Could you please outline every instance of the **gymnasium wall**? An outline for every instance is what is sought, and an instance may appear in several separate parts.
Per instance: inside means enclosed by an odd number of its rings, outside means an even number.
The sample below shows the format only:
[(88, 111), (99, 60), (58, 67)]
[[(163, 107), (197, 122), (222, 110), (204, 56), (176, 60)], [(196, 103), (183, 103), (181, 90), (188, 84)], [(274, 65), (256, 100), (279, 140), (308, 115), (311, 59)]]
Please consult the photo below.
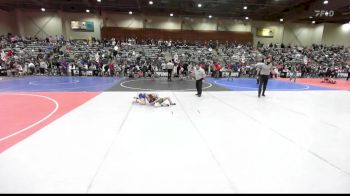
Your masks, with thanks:
[(335, 44), (336, 45), (342, 45), (350, 47), (350, 25), (349, 23), (341, 25), (326, 23), (324, 28), (322, 43), (329, 45)]
[(144, 22), (144, 28), (151, 29), (160, 29), (173, 30), (177, 30), (181, 29), (181, 19), (174, 17), (148, 17)]
[[(254, 21), (252, 23), (252, 28), (251, 30), (253, 34), (254, 44), (254, 46), (257, 46), (257, 44), (260, 40), (260, 42), (265, 44), (276, 43), (282, 43), (283, 37), (284, 27), (283, 23), (273, 22)], [(257, 36), (256, 33), (257, 28), (268, 28), (274, 31), (274, 36), (270, 38), (262, 37)]]
[[(254, 42), (255, 47), (258, 41), (265, 44), (276, 43), (281, 43), (301, 46), (306, 47), (313, 45), (311, 44), (339, 45), (350, 46), (350, 24), (334, 24), (326, 23), (320, 24), (294, 23), (264, 22), (256, 21), (252, 21), (252, 30)], [(256, 28), (268, 28), (273, 29), (275, 34), (273, 38), (264, 38), (256, 36)]]
[(132, 15), (124, 14), (118, 14), (107, 12), (102, 13), (103, 22), (104, 22), (103, 26), (108, 27), (117, 27), (140, 28), (163, 29), (179, 30), (183, 30), (216, 31), (216, 30), (223, 31), (228, 31), (249, 32), (251, 31), (251, 27), (249, 22), (244, 22), (237, 20), (227, 20), (223, 19), (221, 20), (205, 18), (183, 18), (171, 17), (149, 16)]
[[(50, 35), (54, 36), (58, 36), (63, 35), (68, 39), (87, 39), (93, 37), (100, 39), (101, 37), (101, 33), (100, 29), (102, 24), (99, 16), (92, 14), (73, 13), (53, 12), (48, 11), (44, 12), (21, 10), (18, 9), (14, 11), (6, 13), (0, 12), (0, 16), (2, 16), (0, 22), (0, 30), (1, 34), (6, 34), (9, 32), (23, 36), (30, 36), (34, 37), (45, 38)], [(90, 21), (94, 22), (94, 32), (86, 32), (82, 31), (72, 30), (70, 26), (71, 21)]]
[(1, 10), (0, 11), (0, 35), (6, 35), (8, 33), (13, 33), (18, 32), (17, 26), (16, 23), (17, 20), (16, 19), (14, 12), (8, 12)]
[[(301, 23), (288, 23), (272, 22), (268, 22), (252, 21), (252, 32), (254, 35), (254, 45), (256, 46), (259, 40), (263, 44), (278, 43), (283, 43), (286, 45), (290, 44), (293, 45), (303, 46), (305, 47), (310, 46), (315, 43), (316, 44), (322, 44), (322, 39), (324, 28), (324, 24), (317, 25)], [(270, 38), (256, 36), (256, 32), (257, 28), (267, 28), (273, 30), (274, 36)]]
[(51, 35), (54, 36), (58, 35), (58, 36), (62, 34), (62, 21), (60, 16), (59, 13), (55, 12), (44, 12), (26, 11), (16, 10), (15, 13), (17, 21), (18, 33), (19, 35), (24, 36), (29, 36), (43, 38), (47, 37)]
[(218, 24), (218, 30), (221, 31), (227, 31), (244, 32), (252, 32), (252, 26), (251, 22), (244, 21), (240, 20), (232, 20), (222, 19), (224, 20), (219, 20), (217, 26)]
[(103, 26), (108, 27), (116, 27), (135, 28), (144, 28), (144, 20), (141, 16), (137, 15), (118, 14), (106, 12), (102, 12), (103, 24), (104, 22)]
[(252, 34), (249, 32), (240, 32), (218, 31), (209, 31), (187, 30), (167, 29), (135, 28), (108, 27), (102, 27), (102, 37), (107, 39), (114, 38), (121, 39), (125, 39), (129, 37), (136, 37), (140, 39), (146, 39), (153, 38), (151, 39), (174, 40), (180, 40), (189, 42), (202, 41), (212, 40), (214, 41), (218, 40), (219, 42), (224, 43), (227, 41), (233, 42), (234, 41), (241, 43), (252, 43)]
[(322, 42), (322, 38), (324, 29), (324, 25), (322, 24), (316, 25), (312, 24), (298, 23), (287, 23), (284, 25), (283, 38), (282, 42), (287, 45), (289, 45), (288, 44), (301, 46), (306, 47), (310, 46), (313, 44), (321, 44)]
[[(149, 29), (154, 33), (145, 33), (150, 31), (145, 31), (140, 35), (136, 37), (139, 37), (145, 35), (152, 37), (152, 35), (156, 35), (156, 37), (170, 37), (168, 30), (172, 31), (174, 40), (179, 38), (181, 40), (192, 40), (194, 39), (199, 40), (207, 38), (213, 39), (219, 36), (212, 32), (220, 31), (221, 35), (221, 40), (233, 40), (242, 33), (246, 35), (251, 33), (251, 27), (250, 23), (236, 20), (227, 20), (203, 18), (181, 18), (175, 17), (147, 16), (120, 14), (105, 12), (102, 16), (104, 23), (104, 27), (112, 27), (135, 28), (139, 29), (140, 28)], [(238, 40), (244, 40), (245, 43), (248, 40), (252, 40), (249, 34), (250, 39), (246, 37)], [(165, 30), (165, 34), (156, 30)], [(179, 32), (175, 36), (174, 32)], [(233, 32), (237, 32), (239, 34), (234, 34)], [(229, 33), (221, 33), (224, 31)], [(111, 28), (106, 28), (110, 30)], [(181, 34), (179, 37), (179, 33)]]
[[(102, 23), (100, 17), (97, 15), (91, 14), (71, 13), (62, 13), (62, 17), (61, 15), (62, 21), (63, 31), (62, 31), (65, 38), (72, 39), (89, 39), (90, 37), (94, 37), (97, 39), (101, 39), (101, 29)], [(94, 23), (94, 32), (87, 32), (76, 30), (72, 30), (71, 27), (71, 21), (90, 21)]]

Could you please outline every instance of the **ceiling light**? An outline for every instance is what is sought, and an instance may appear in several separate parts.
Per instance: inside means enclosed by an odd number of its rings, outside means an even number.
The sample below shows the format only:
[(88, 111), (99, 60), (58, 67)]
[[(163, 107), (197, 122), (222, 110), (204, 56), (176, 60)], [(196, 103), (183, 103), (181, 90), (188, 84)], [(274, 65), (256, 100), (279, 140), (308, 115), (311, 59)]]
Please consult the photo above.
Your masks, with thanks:
[(315, 21), (312, 21), (312, 24), (315, 24)]
[(250, 19), (248, 18), (250, 17), (245, 17), (246, 20)]
[(325, 4), (325, 5), (329, 3), (328, 0), (326, 0), (322, 3), (324, 4)]
[(247, 10), (247, 6), (244, 6), (243, 9), (246, 10)]
[(314, 17), (311, 16), (308, 18), (312, 19)]
[(47, 10), (45, 8), (41, 8), (41, 11), (44, 12)]
[(152, 5), (153, 5), (153, 1), (149, 1), (149, 4)]
[(285, 20), (282, 18), (281, 17), (280, 22), (283, 22)]
[(207, 16), (211, 19), (212, 17), (212, 15)]
[(129, 15), (132, 15), (134, 13), (131, 11), (129, 11)]
[(97, 0), (97, 2), (101, 2), (101, 0)]
[(170, 13), (170, 16), (173, 17), (175, 15), (172, 13)]
[(90, 13), (90, 10), (88, 9), (85, 11), (88, 13)]
[(199, 9), (201, 6), (202, 8), (202, 4), (198, 4)]

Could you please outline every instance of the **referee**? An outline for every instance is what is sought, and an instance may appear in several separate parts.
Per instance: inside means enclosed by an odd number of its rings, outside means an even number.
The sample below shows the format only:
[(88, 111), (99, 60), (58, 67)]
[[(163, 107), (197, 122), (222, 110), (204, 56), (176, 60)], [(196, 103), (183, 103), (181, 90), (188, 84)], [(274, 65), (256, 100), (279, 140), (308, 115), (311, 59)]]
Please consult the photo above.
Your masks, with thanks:
[(202, 85), (203, 81), (206, 76), (204, 69), (201, 66), (197, 65), (196, 66), (196, 67), (194, 71), (196, 81), (196, 85), (197, 93), (196, 95), (199, 97), (201, 97), (202, 91)]
[(268, 58), (266, 61), (266, 65), (264, 62), (258, 63), (256, 65), (256, 69), (257, 67), (260, 71), (259, 82), (259, 87), (258, 96), (260, 99), (261, 95), (261, 91), (262, 92), (262, 96), (265, 97), (265, 93), (268, 82), (268, 80), (270, 76), (271, 70), (272, 72), (273, 66), (272, 68), (271, 58)]
[(168, 71), (168, 81), (171, 81), (173, 69), (174, 69), (174, 64), (171, 59), (166, 65), (166, 67)]

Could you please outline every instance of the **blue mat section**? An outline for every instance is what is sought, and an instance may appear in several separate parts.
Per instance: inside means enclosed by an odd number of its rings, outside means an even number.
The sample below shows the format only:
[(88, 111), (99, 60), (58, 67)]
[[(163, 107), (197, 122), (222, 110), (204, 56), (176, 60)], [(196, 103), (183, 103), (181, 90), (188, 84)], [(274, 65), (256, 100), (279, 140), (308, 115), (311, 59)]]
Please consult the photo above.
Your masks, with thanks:
[[(208, 78), (208, 81), (212, 83), (226, 88), (233, 91), (257, 91), (258, 89), (258, 85), (256, 79), (242, 78), (237, 78), (232, 80)], [(314, 86), (295, 83), (293, 82), (287, 82), (275, 80), (270, 79), (268, 82), (267, 90), (274, 91), (297, 91), (318, 90), (337, 90), (328, 88)]]
[(123, 78), (107, 77), (52, 77), (39, 76), (35, 77), (27, 77), (0, 81), (0, 92), (101, 92), (106, 90), (119, 83)]

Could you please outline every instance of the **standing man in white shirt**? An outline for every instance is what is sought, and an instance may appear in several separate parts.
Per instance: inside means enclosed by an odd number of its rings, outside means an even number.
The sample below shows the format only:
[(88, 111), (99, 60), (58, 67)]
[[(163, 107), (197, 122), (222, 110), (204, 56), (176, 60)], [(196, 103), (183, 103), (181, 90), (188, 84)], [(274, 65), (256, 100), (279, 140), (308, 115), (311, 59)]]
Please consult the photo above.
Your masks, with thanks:
[(174, 65), (171, 60), (167, 63), (166, 67), (168, 72), (168, 81), (171, 81), (172, 74), (174, 67)]
[(265, 93), (268, 82), (268, 80), (270, 76), (270, 74), (273, 68), (272, 66), (272, 62), (271, 58), (268, 58), (266, 61), (266, 65), (264, 62), (258, 63), (256, 65), (256, 69), (257, 67), (260, 71), (259, 82), (259, 86), (258, 97), (260, 98), (262, 91), (262, 96), (265, 97)]
[(197, 64), (195, 70), (194, 68), (194, 73), (196, 81), (196, 85), (197, 93), (196, 95), (199, 97), (201, 97), (202, 91), (202, 85), (204, 78), (205, 80), (206, 75), (204, 69)]

